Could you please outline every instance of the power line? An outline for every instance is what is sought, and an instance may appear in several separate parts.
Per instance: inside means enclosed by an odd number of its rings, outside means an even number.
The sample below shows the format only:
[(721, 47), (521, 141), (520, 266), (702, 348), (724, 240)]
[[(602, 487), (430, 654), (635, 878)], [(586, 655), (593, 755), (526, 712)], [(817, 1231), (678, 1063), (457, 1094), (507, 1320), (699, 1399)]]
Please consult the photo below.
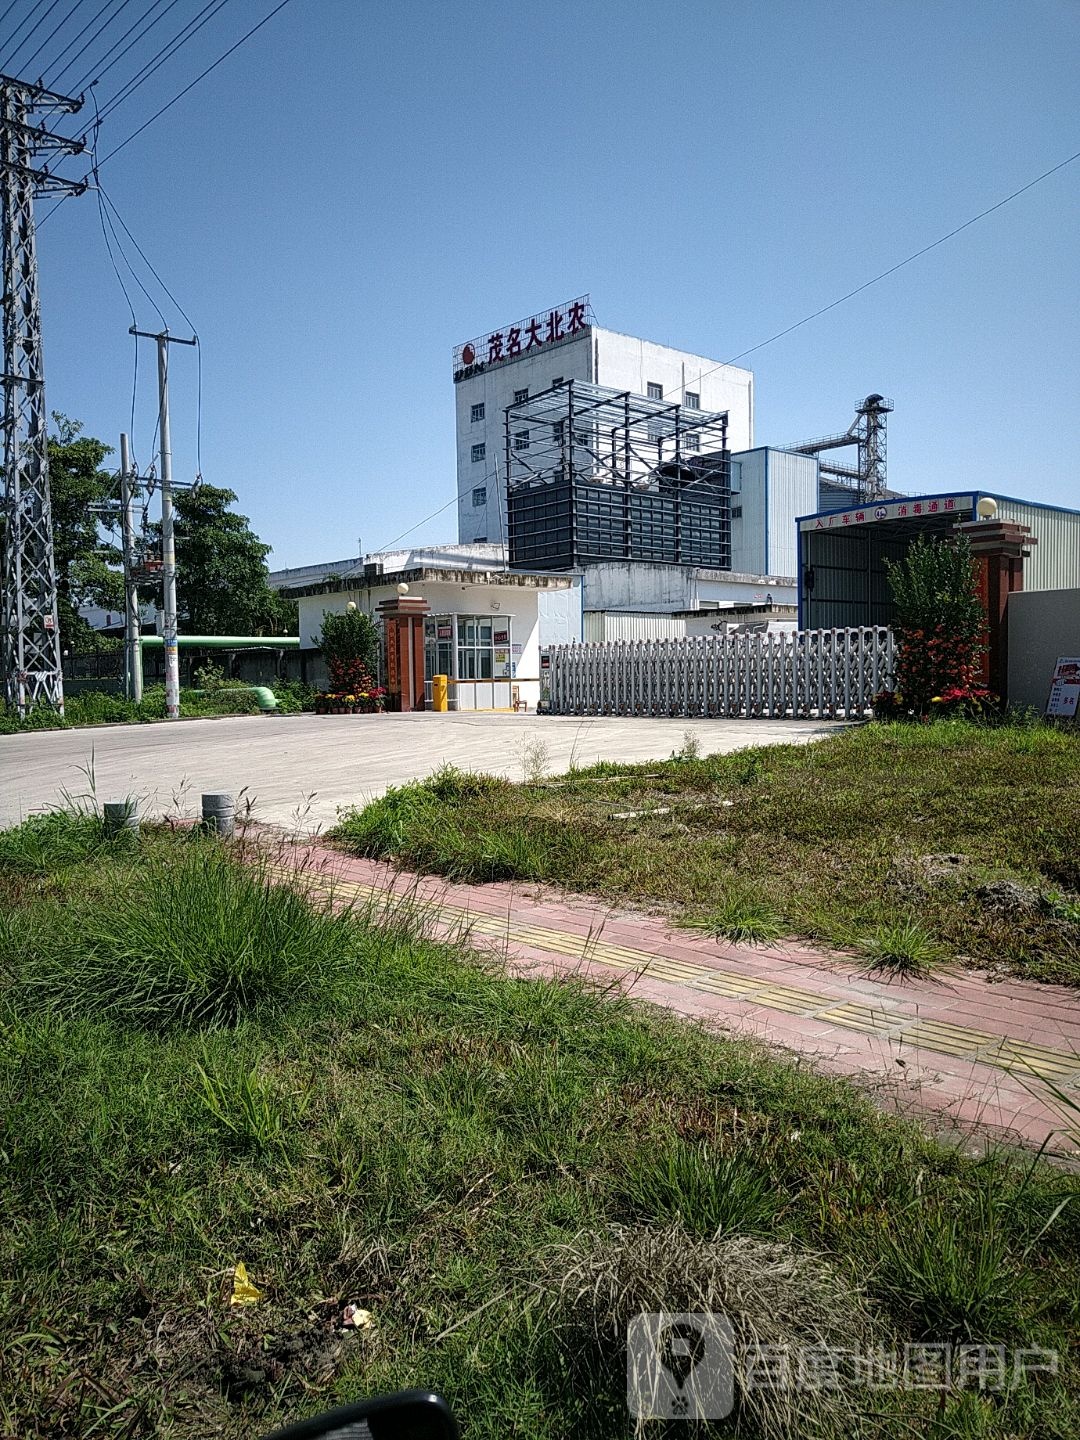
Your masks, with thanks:
[(16, 46), (16, 38), (18, 34), (44, 2), (44, 0), (36, 0), (29, 11), (17, 25), (6, 43), (8, 47), (15, 47), (11, 52), (13, 58), (28, 36), (18, 42), (18, 46)]
[(107, 59), (128, 36), (148, 19), (155, 8), (161, 4), (164, 0), (153, 0), (153, 4), (124, 34), (120, 36), (98, 61), (97, 65), (85, 72), (71, 87), (74, 92), (81, 92), (89, 80), (93, 77), (96, 84), (142, 39), (171, 11), (180, 0), (171, 0), (164, 10), (148, 23), (145, 27), (108, 65), (102, 66), (102, 62)]
[(208, 4), (148, 61), (136, 73), (104, 106), (101, 113), (103, 120), (124, 103), (163, 65), (175, 55), (198, 31), (221, 11), (231, 0), (209, 0)]
[(458, 503), (460, 497), (456, 492), (451, 500), (414, 525), (371, 553), (378, 553), (388, 551), (391, 547), (423, 525), (441, 514), (452, 506)]
[[(292, 0), (281, 0), (278, 5), (185, 87), (97, 163), (99, 168), (126, 146), (165, 113), (184, 96), (260, 30)], [(38, 230), (54, 214), (63, 202), (65, 195), (37, 222)]]
[(153, 115), (109, 152), (99, 163), (104, 164), (121, 150), (165, 113), (263, 27), (291, 2), (291, 0), (282, 0), (260, 21), (248, 31), (216, 60), (206, 68)]
[[(145, 253), (110, 196), (101, 185), (95, 169), (99, 192), (109, 207), (150, 272), (191, 330), (196, 344), (197, 368), (197, 420), (196, 427), (197, 473), (201, 478), (202, 466), (202, 391), (203, 387), (202, 364), (202, 344), (196, 327)], [(155, 305), (164, 330), (169, 330), (164, 317)]]
[[(114, 21), (132, 0), (122, 0), (119, 5), (76, 52), (74, 56), (56, 73), (57, 77), (67, 71), (95, 42), (98, 38)], [(106, 0), (83, 28), (45, 68), (45, 74), (52, 73), (58, 63), (82, 38), (109, 8), (115, 4), (117, 0)], [(83, 0), (77, 0), (76, 9)], [(74, 9), (68, 18), (74, 14)]]
[[(52, 0), (52, 2), (19, 44), (17, 50), (21, 50), (31, 39), (37, 30), (57, 6), (60, 0)], [(27, 60), (19, 63), (20, 68), (30, 63), (42, 49), (40, 45)], [(61, 24), (50, 33), (45, 43), (50, 39), (65, 22), (61, 20)], [(17, 51), (12, 56), (13, 61)], [(76, 0), (81, 4), (83, 0)]]
[(2, 13), (0, 13), (0, 25), (3, 24), (14, 7), (18, 0), (9, 0)]
[(768, 346), (842, 304), (927, 254), (1006, 205), (1064, 168), (1080, 159), (1080, 150), (1046, 170), (1033, 179), (956, 227), (875, 276), (772, 336), (702, 373), (708, 375)]

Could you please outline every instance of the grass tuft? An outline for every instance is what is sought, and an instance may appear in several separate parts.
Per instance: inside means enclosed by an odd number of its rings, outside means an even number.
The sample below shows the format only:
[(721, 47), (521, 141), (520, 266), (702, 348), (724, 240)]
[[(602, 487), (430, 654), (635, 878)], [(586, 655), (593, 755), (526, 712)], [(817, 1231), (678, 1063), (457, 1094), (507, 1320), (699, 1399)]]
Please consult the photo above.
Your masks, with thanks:
[(194, 840), (176, 861), (151, 858), (139, 872), (121, 871), (85, 900), (77, 926), (72, 926), (67, 908), (54, 902), (38, 909), (31, 924), (0, 936), (0, 964), (14, 976), (12, 991), (24, 1004), (67, 1017), (100, 1016), (148, 1029), (233, 1026), (246, 1016), (270, 1017), (325, 994), (352, 973), (357, 950), (355, 933), (343, 917), (314, 904), (286, 886), (274, 884), (264, 866), (243, 864), (213, 840)]
[(691, 1234), (705, 1238), (738, 1234), (763, 1234), (769, 1231), (782, 1203), (779, 1195), (769, 1182), (768, 1175), (740, 1154), (720, 1154), (706, 1142), (692, 1145), (679, 1141), (660, 1151), (635, 1157), (627, 1174), (623, 1192), (633, 1214), (681, 1224)]
[(900, 977), (909, 977), (928, 973), (943, 957), (942, 948), (922, 925), (910, 918), (897, 921), (881, 923), (859, 940), (857, 947), (873, 971), (887, 972)]
[(780, 938), (785, 933), (782, 919), (767, 902), (744, 891), (736, 890), (726, 895), (716, 907), (699, 916), (691, 916), (684, 923), (690, 928), (699, 929), (715, 937), (746, 944), (767, 944)]
[[(701, 1241), (677, 1226), (615, 1229), (581, 1235), (552, 1258), (550, 1320), (575, 1358), (574, 1380), (596, 1391), (626, 1383), (626, 1328), (637, 1314), (662, 1312), (722, 1314), (731, 1322), (737, 1354), (810, 1352), (820, 1347), (838, 1352), (860, 1347), (868, 1350), (878, 1334), (871, 1305), (850, 1278), (823, 1258), (780, 1243), (744, 1236)], [(734, 1366), (738, 1426), (763, 1440), (799, 1440), (803, 1437), (853, 1435), (865, 1407), (865, 1396), (843, 1382), (827, 1389), (752, 1384), (753, 1368), (744, 1362)]]

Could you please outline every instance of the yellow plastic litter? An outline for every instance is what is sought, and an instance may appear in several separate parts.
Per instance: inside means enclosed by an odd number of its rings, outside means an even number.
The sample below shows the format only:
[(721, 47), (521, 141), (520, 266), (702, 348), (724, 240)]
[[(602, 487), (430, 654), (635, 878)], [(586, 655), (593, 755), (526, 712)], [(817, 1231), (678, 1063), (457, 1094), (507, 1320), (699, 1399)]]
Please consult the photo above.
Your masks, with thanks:
[(234, 1281), (230, 1304), (234, 1306), (244, 1306), (256, 1303), (261, 1297), (262, 1293), (249, 1279), (246, 1267), (243, 1262), (237, 1262), (234, 1272)]

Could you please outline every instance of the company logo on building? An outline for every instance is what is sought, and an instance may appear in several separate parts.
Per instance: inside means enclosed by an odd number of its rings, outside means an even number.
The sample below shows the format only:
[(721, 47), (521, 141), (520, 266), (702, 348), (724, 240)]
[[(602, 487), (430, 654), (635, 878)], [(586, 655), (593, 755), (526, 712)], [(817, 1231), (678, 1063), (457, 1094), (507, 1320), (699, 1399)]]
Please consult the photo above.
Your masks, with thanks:
[(460, 381), (493, 366), (508, 362), (535, 351), (580, 336), (595, 322), (589, 296), (585, 295), (562, 305), (464, 343), (455, 348), (453, 355), (454, 381)]

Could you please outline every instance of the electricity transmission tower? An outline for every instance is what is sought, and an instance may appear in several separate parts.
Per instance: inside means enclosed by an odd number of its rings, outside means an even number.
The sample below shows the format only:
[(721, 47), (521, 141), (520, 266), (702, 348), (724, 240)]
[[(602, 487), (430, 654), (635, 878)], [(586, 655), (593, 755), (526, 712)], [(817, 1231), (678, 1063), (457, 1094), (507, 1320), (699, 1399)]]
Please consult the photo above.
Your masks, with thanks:
[(43, 119), (33, 125), (32, 116), (77, 112), (83, 103), (22, 80), (0, 75), (0, 193), (2, 200), (3, 375), (4, 403), (2, 608), (0, 612), (0, 635), (6, 698), (22, 717), (38, 703), (64, 709), (48, 467), (47, 432), (34, 211), (35, 193), (83, 193), (87, 183), (66, 180), (49, 172), (49, 159), (83, 151), (84, 143), (51, 133)]

